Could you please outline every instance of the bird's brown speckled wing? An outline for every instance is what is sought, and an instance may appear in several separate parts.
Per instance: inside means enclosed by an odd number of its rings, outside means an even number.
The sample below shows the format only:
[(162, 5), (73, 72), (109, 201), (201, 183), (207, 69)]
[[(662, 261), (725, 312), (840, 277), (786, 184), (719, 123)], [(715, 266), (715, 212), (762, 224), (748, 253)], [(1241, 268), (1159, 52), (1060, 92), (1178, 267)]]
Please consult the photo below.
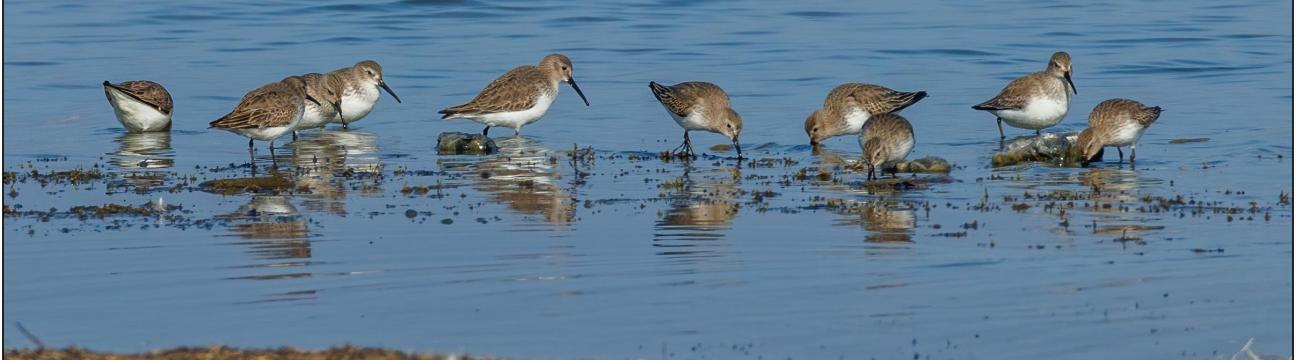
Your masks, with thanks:
[(1014, 80), (1007, 85), (997, 96), (980, 104), (973, 106), (974, 109), (981, 110), (1001, 110), (1020, 109), (1024, 107), (1030, 99), (1030, 95), (1036, 92), (1042, 81), (1047, 81), (1043, 77), (1048, 76), (1041, 72), (1031, 74)]
[(716, 104), (706, 104), (718, 109), (722, 109), (731, 107), (729, 98), (719, 86), (705, 82), (687, 82), (666, 86), (652, 82), (650, 87), (654, 95), (669, 111), (678, 116), (683, 117), (688, 116), (689, 112), (702, 101), (712, 101)]
[[(845, 97), (846, 106), (860, 107), (871, 114), (897, 112), (909, 106), (926, 97), (926, 92), (921, 91), (913, 92), (903, 92), (872, 84), (849, 83), (839, 86), (836, 91), (841, 91), (841, 96)], [(824, 106), (830, 106), (827, 102)]]
[(516, 67), (488, 84), (473, 100), (465, 104), (444, 109), (438, 113), (444, 114), (443, 118), (459, 114), (476, 114), (521, 111), (529, 109), (535, 106), (542, 91), (548, 91), (547, 81), (539, 69), (531, 65)]
[(1158, 107), (1148, 107), (1134, 100), (1117, 98), (1106, 100), (1097, 104), (1089, 116), (1088, 122), (1090, 127), (1107, 128), (1116, 127), (1118, 122), (1128, 119), (1135, 121), (1145, 128), (1149, 126), (1158, 119), (1162, 109)]
[(171, 96), (167, 90), (159, 84), (151, 81), (143, 80), (138, 80), (134, 81), (127, 81), (116, 84), (112, 84), (105, 82), (105, 86), (109, 86), (126, 93), (140, 101), (148, 104), (165, 114), (171, 114), (173, 108), (173, 104)]
[(209, 125), (216, 128), (241, 129), (273, 127), (290, 125), (300, 114), (305, 100), (304, 94), (279, 81), (262, 87), (247, 93), (233, 111), (219, 119), (212, 121)]

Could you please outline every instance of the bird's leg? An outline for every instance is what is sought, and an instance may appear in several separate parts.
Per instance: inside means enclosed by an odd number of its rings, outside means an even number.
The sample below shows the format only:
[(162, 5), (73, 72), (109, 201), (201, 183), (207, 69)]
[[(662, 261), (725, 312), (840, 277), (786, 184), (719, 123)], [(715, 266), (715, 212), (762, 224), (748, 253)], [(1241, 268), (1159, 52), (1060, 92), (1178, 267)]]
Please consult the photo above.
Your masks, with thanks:
[(298, 136), (298, 131), (294, 130), (292, 133), (293, 137), (292, 138), (294, 142), (298, 141), (299, 137)]
[(875, 168), (872, 164), (868, 164), (868, 171), (867, 175), (866, 180), (874, 180), (875, 178)]
[(1001, 140), (1005, 139), (1006, 138), (1002, 125), (1003, 121), (1002, 118), (996, 118), (999, 131), (1001, 135)]
[(685, 132), (685, 145), (687, 153), (690, 157), (695, 157), (694, 151), (691, 144), (691, 140), (689, 136), (687, 129)]
[(256, 176), (256, 165), (255, 161), (254, 148), (252, 145), (252, 141), (250, 138), (248, 150), (249, 154), (249, 163), (251, 170), (252, 176)]
[(1131, 164), (1134, 162), (1135, 158), (1135, 154), (1136, 144), (1133, 144), (1133, 142), (1130, 146), (1131, 153), (1130, 160)]
[(483, 129), (482, 134), (484, 136), (489, 137), (488, 135), (489, 129), (492, 127), (488, 125)]
[(516, 127), (518, 128), (514, 128), (515, 134), (514, 133), (514, 138), (516, 138), (520, 137), (520, 127)]
[(1115, 146), (1115, 147), (1118, 151), (1118, 163), (1123, 163), (1123, 152), (1119, 146)]
[(1038, 136), (1041, 135), (1041, 130), (1037, 129), (1036, 131), (1036, 135)]
[(272, 161), (272, 167), (273, 165), (272, 171), (274, 170), (273, 169), (277, 168), (277, 159), (275, 158), (274, 147), (274, 140), (271, 140), (269, 143), (270, 156)]
[(678, 155), (684, 155), (687, 151), (689, 144), (688, 130), (685, 130), (684, 135), (684, 142), (682, 143), (672, 151)]

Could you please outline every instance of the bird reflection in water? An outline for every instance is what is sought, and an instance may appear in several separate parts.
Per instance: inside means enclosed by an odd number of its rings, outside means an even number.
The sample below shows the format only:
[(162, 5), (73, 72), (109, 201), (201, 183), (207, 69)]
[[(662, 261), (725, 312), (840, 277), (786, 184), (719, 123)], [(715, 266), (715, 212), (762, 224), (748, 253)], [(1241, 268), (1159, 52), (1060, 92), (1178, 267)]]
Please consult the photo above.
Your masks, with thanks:
[(724, 245), (720, 243), (739, 211), (741, 169), (734, 167), (723, 167), (711, 168), (699, 174), (691, 163), (684, 163), (684, 174), (677, 178), (665, 181), (660, 185), (663, 197), (669, 201), (669, 208), (660, 213), (660, 217), (655, 226), (653, 247), (662, 248), (657, 254), (678, 257), (707, 257), (716, 256), (714, 248)]
[(912, 234), (916, 224), (916, 214), (914, 208), (903, 204), (867, 203), (841, 207), (834, 211), (844, 216), (835, 224), (841, 226), (862, 226), (868, 233), (865, 237), (865, 242), (878, 244), (889, 243), (913, 243)]
[(381, 178), (383, 166), (378, 156), (377, 136), (372, 133), (353, 130), (321, 130), (290, 144), (292, 161), (295, 168), (294, 181), (296, 187), (309, 189), (300, 196), (305, 210), (309, 212), (327, 212), (346, 216), (346, 197), (348, 193), (371, 197), (382, 197)]
[(174, 164), (174, 153), (171, 147), (171, 132), (146, 132), (144, 133), (126, 133), (117, 137), (115, 141), (118, 145), (118, 150), (110, 154), (110, 162), (115, 165), (122, 174), (121, 178), (129, 185), (140, 191), (146, 191), (155, 187), (164, 185), (166, 174), (157, 170), (171, 168)]
[(1138, 173), (1132, 170), (1115, 168), (1099, 168), (1095, 167), (1087, 169), (1078, 175), (1079, 183), (1093, 191), (1096, 198), (1103, 200), (1118, 201), (1130, 201), (1136, 199), (1139, 180)]
[(558, 166), (566, 155), (555, 152), (539, 145), (536, 141), (526, 137), (513, 137), (497, 141), (498, 154), (482, 157), (472, 157), (465, 163), (463, 158), (442, 157), (438, 160), (439, 166), (447, 172), (461, 174), (465, 180), (471, 181), (474, 189), (488, 194), (492, 201), (505, 204), (512, 211), (528, 217), (535, 215), (543, 216), (545, 223), (566, 225), (574, 220), (576, 209), (575, 200), (561, 187)]
[(229, 221), (230, 234), (244, 240), (235, 244), (249, 246), (250, 252), (255, 258), (282, 261), (264, 266), (278, 268), (286, 267), (305, 266), (306, 262), (299, 260), (311, 258), (311, 249), (306, 221), (286, 196), (268, 195), (264, 196), (253, 196), (247, 204), (243, 205), (236, 211), (221, 218)]

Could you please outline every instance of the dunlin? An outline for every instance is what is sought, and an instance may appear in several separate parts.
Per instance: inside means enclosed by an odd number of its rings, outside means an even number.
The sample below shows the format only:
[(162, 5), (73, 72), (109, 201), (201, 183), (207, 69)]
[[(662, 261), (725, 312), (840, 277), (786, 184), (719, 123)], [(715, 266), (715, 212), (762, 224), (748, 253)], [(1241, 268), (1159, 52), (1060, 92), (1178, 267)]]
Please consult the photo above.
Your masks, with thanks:
[(926, 97), (926, 91), (903, 92), (876, 85), (857, 83), (848, 83), (837, 86), (829, 93), (824, 102), (823, 108), (812, 113), (805, 121), (805, 130), (812, 145), (816, 145), (822, 141), (835, 136), (859, 133), (867, 120), (875, 114), (898, 112)]
[(274, 140), (293, 130), (303, 117), (305, 103), (309, 101), (318, 106), (322, 104), (315, 98), (307, 94), (305, 81), (300, 76), (290, 76), (281, 81), (265, 85), (246, 94), (234, 110), (209, 124), (213, 128), (229, 131), (249, 138), (249, 154), (253, 152), (253, 140), (269, 141), (273, 160)]
[(1119, 146), (1128, 146), (1131, 151), (1130, 161), (1134, 162), (1136, 143), (1142, 133), (1158, 119), (1162, 111), (1160, 107), (1148, 107), (1136, 101), (1127, 99), (1109, 99), (1098, 104), (1089, 115), (1088, 127), (1079, 134), (1076, 144), (1082, 151), (1081, 163), (1086, 165), (1106, 146), (1116, 147), (1121, 161), (1123, 161), (1123, 153)]
[(170, 130), (171, 125), (173, 105), (171, 96), (165, 88), (155, 82), (144, 80), (138, 80), (113, 84), (108, 81), (103, 82), (105, 92), (118, 120), (128, 131), (132, 133)]
[(318, 105), (310, 101), (305, 101), (304, 112), (301, 120), (293, 131), (293, 141), (297, 140), (298, 136), (297, 131), (302, 130), (322, 127), (329, 122), (345, 122), (342, 117), (341, 100), (346, 85), (340, 78), (331, 75), (315, 73), (309, 73), (301, 76), (306, 85), (307, 94), (326, 105)]
[(522, 127), (539, 120), (545, 113), (557, 96), (560, 82), (566, 81), (589, 107), (588, 102), (572, 76), (573, 72), (572, 62), (563, 54), (550, 54), (542, 59), (538, 66), (528, 65), (516, 67), (488, 84), (478, 95), (466, 104), (447, 108), (439, 111), (443, 119), (467, 119), (484, 124), (483, 135), (487, 135), (491, 126), (508, 127), (514, 129), (516, 137)]
[(972, 107), (973, 109), (988, 111), (996, 116), (1001, 138), (1005, 138), (1003, 127), (1005, 122), (1014, 127), (1035, 130), (1038, 135), (1041, 129), (1057, 125), (1067, 113), (1072, 94), (1077, 93), (1072, 80), (1072, 67), (1070, 55), (1065, 52), (1058, 52), (1053, 54), (1047, 67), (1044, 71), (1033, 73), (1013, 80), (994, 98)]
[(372, 60), (364, 60), (352, 66), (335, 70), (327, 74), (341, 80), (344, 87), (341, 104), (342, 114), (340, 118), (328, 121), (332, 123), (341, 123), (344, 128), (349, 128), (349, 124), (360, 120), (370, 113), (380, 97), (379, 88), (386, 91), (399, 103), (402, 102), (385, 82), (381, 65)]
[(705, 82), (686, 82), (668, 86), (664, 86), (655, 82), (650, 82), (649, 86), (653, 94), (669, 113), (678, 125), (684, 128), (684, 141), (679, 150), (687, 155), (694, 156), (688, 131), (697, 130), (718, 133), (727, 137), (731, 140), (739, 157), (742, 156), (738, 138), (742, 128), (742, 120), (739, 114), (731, 108), (729, 97), (718, 85)]
[(887, 162), (903, 160), (914, 147), (914, 135), (912, 126), (905, 118), (893, 113), (882, 113), (874, 116), (864, 124), (859, 137), (859, 141), (863, 154), (863, 160), (868, 168), (868, 180), (876, 179), (875, 170)]

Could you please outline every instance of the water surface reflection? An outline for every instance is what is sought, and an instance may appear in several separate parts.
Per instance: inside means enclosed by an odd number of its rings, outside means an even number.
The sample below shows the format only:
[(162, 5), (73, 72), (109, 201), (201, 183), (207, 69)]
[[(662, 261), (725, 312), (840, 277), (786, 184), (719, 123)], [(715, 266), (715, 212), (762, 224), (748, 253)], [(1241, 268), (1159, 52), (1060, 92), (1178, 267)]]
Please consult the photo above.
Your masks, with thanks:
[(303, 208), (309, 212), (325, 212), (346, 216), (346, 197), (349, 193), (373, 198), (382, 197), (382, 176), (383, 165), (378, 156), (378, 137), (372, 133), (347, 129), (335, 130), (304, 131), (302, 138), (290, 144), (293, 164), (295, 168), (295, 186), (309, 190), (301, 195)]
[(472, 183), (472, 188), (488, 194), (490, 200), (507, 206), (509, 210), (527, 217), (539, 216), (548, 224), (564, 225), (573, 222), (576, 212), (576, 205), (570, 194), (562, 187), (558, 164), (565, 155), (546, 148), (538, 141), (525, 137), (512, 137), (496, 140), (499, 150), (495, 155), (469, 158), (476, 161), (463, 162), (464, 157), (438, 159), (438, 163), (445, 171), (459, 174)]
[(704, 257), (715, 256), (715, 248), (723, 246), (722, 240), (739, 212), (739, 205), (741, 170), (735, 167), (708, 168), (699, 173), (692, 162), (685, 162), (682, 176), (664, 181), (660, 184), (660, 196), (668, 201), (669, 207), (660, 212), (653, 233), (653, 246), (660, 248), (658, 254), (681, 257)]

